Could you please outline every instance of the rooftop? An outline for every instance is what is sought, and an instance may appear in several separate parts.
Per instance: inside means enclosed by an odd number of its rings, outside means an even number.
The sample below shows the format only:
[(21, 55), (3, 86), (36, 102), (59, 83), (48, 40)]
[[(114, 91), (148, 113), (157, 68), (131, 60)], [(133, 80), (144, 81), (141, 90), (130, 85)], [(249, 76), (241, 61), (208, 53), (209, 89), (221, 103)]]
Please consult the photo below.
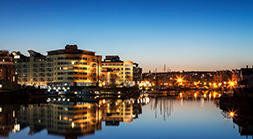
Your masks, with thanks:
[(110, 55), (112, 56), (106, 56), (106, 57), (103, 62), (105, 63), (107, 62), (110, 63), (108, 62), (112, 63), (110, 62), (119, 63), (124, 62), (120, 60), (120, 57), (115, 55), (116, 56)]
[(52, 51), (48, 51), (48, 55), (52, 55), (65, 54), (80, 54), (93, 55), (94, 57), (95, 53), (96, 52), (89, 51), (78, 49), (78, 46), (76, 45), (67, 45), (66, 44), (65, 49), (54, 50)]

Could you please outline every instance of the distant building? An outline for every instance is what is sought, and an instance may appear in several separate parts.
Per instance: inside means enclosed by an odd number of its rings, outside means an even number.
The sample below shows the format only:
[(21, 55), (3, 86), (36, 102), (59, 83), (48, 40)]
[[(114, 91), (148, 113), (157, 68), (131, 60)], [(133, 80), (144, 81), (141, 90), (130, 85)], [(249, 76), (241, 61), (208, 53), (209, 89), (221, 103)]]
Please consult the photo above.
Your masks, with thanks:
[(108, 85), (116, 85), (129, 86), (133, 85), (133, 65), (134, 65), (132, 61), (121, 61), (119, 57), (120, 56), (106, 56), (106, 57), (102, 63), (102, 68), (100, 81), (101, 81), (103, 85), (107, 86)]
[(186, 87), (190, 87), (194, 85), (193, 83), (199, 81), (204, 83), (204, 82), (208, 83), (213, 82), (214, 78), (214, 77), (216, 74), (216, 72), (206, 71), (185, 71), (183, 72), (155, 72), (151, 73), (151, 72), (142, 74), (142, 80), (145, 81), (149, 81), (155, 84), (155, 86), (160, 87), (165, 87), (165, 88), (177, 86), (178, 85), (177, 80), (177, 78), (181, 77), (182, 79), (183, 77), (184, 83), (183, 85)]
[(137, 83), (141, 81), (142, 81), (142, 68), (138, 66), (140, 65), (136, 64), (138, 63), (134, 63), (133, 66), (133, 80), (136, 84)]
[(248, 67), (248, 66), (245, 68), (241, 68), (239, 71), (239, 81), (240, 79), (239, 83), (241, 88), (253, 88), (253, 67), (251, 68)]
[(8, 51), (0, 51), (0, 80), (5, 81), (7, 81), (15, 83), (17, 82), (17, 77), (15, 73), (16, 71), (14, 64), (13, 66), (13, 61), (12, 57), (9, 53)]
[(240, 80), (244, 80), (248, 78), (252, 73), (253, 75), (253, 68), (247, 68), (249, 67), (245, 68), (241, 68), (239, 72)]

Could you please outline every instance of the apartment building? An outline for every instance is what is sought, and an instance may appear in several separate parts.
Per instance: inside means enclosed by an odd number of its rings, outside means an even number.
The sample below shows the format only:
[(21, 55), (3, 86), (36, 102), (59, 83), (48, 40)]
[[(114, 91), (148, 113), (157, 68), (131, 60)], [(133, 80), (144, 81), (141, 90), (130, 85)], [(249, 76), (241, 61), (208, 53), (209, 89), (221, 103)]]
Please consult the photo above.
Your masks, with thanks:
[(78, 49), (77, 45), (66, 45), (65, 49), (61, 49), (52, 51), (47, 51), (48, 55), (46, 56), (32, 50), (28, 51), (30, 55), (28, 56), (23, 55), (21, 52), (13, 52), (14, 62), (17, 69), (18, 77), (20, 77), (18, 81), (19, 84), (42, 86), (50, 85), (53, 86), (93, 86), (98, 84), (99, 74), (101, 67), (101, 56), (97, 56), (94, 52)]
[(16, 73), (15, 75), (16, 70), (13, 64), (13, 60), (11, 56), (8, 51), (0, 51), (0, 80), (7, 81), (15, 83), (17, 82), (17, 78)]
[(28, 85), (43, 86), (47, 85), (46, 74), (45, 75), (46, 69), (46, 56), (41, 54), (37, 52), (32, 50), (28, 50), (28, 52), (30, 56), (26, 56), (24, 55), (20, 52), (12, 52), (12, 54), (14, 58), (14, 64), (17, 70), (18, 79), (18, 83), (22, 85)]
[(133, 83), (133, 62), (131, 61), (121, 61), (119, 57), (120, 56), (106, 56), (106, 58), (102, 62), (101, 81), (103, 86), (112, 85), (116, 85), (116, 86), (120, 85), (125, 86), (131, 86)]
[(101, 58), (103, 57), (95, 55), (95, 52), (78, 49), (77, 45), (66, 45), (65, 49), (56, 50), (52, 51), (48, 51), (47, 60), (47, 71), (48, 83), (55, 86), (94, 86), (98, 84), (99, 77), (99, 73), (101, 69)]
[(46, 55), (41, 54), (33, 50), (29, 50), (29, 56), (25, 56), (20, 52), (13, 52), (14, 64), (17, 69), (17, 74), (19, 78), (17, 83), (26, 85), (45, 86), (49, 85), (52, 86), (95, 86), (99, 85), (104, 86), (112, 85), (119, 86), (133, 86), (136, 82), (141, 80), (141, 74), (142, 70), (137, 64), (130, 61), (121, 61), (119, 56), (107, 56), (102, 62), (102, 56), (96, 55), (95, 52), (78, 49), (77, 45), (66, 45), (64, 49), (60, 49), (56, 50), (48, 51)]

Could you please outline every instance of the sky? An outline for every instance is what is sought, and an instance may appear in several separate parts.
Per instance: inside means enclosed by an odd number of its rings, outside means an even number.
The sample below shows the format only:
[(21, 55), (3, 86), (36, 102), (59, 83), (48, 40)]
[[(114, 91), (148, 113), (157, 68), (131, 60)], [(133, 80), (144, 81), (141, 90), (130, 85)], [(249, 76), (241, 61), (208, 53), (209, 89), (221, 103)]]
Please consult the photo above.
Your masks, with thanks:
[(79, 48), (96, 52), (99, 55), (119, 55), (122, 60), (131, 60), (140, 64), (145, 72), (151, 70), (163, 71), (166, 63), (166, 70), (179, 71), (183, 70), (188, 71), (219, 70), (234, 69), (253, 65), (253, 1), (251, 0), (177, 0), (68, 0), (0, 0), (0, 49), (12, 51), (20, 51), (26, 54), (31, 49), (46, 54), (47, 51), (64, 48), (66, 44), (77, 44)]

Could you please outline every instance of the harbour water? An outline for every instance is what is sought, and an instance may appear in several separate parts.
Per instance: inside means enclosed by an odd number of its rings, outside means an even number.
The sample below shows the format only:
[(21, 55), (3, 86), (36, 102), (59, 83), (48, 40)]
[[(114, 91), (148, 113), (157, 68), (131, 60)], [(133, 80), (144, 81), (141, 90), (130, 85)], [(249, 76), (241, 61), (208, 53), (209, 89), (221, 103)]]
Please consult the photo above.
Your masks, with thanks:
[(244, 115), (241, 115), (240, 107), (235, 107), (233, 100), (226, 101), (216, 98), (221, 96), (219, 92), (198, 92), (182, 92), (177, 95), (170, 96), (166, 95), (150, 95), (144, 94), (135, 98), (105, 97), (99, 97), (94, 100), (90, 99), (79, 101), (66, 98), (49, 98), (46, 103), (24, 104), (0, 104), (0, 138), (19, 139), (56, 139), (60, 138), (73, 139), (77, 138), (94, 139), (98, 138), (113, 139), (143, 138), (148, 139), (187, 138), (228, 138), (233, 139), (252, 138), (253, 128), (250, 120), (253, 116), (251, 111), (252, 109), (251, 104), (244, 104)]

